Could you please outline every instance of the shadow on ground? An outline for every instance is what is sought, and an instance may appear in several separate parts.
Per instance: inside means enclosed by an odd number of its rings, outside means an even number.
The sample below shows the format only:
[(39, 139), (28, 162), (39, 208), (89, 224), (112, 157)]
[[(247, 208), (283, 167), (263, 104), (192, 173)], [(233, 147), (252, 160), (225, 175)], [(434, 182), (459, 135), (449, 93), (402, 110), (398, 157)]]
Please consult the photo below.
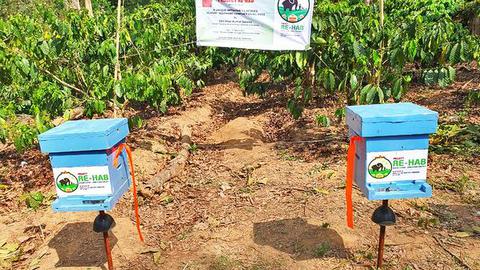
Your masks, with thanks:
[(434, 214), (439, 220), (442, 225), (452, 228), (456, 230), (464, 230), (476, 226), (480, 226), (480, 220), (477, 215), (478, 209), (473, 205), (457, 205), (435, 204), (435, 203), (430, 205), (430, 212)]
[[(101, 233), (97, 233), (93, 231), (92, 223), (88, 222), (82, 222), (78, 223), (72, 223), (65, 225), (62, 229), (48, 244), (49, 247), (56, 250), (59, 260), (55, 265), (57, 267), (103, 267), (107, 260), (106, 259), (103, 241), (103, 237)], [(110, 238), (111, 246), (114, 247), (117, 242), (117, 238), (110, 231)]]
[(295, 260), (306, 260), (321, 257), (329, 257), (346, 258), (347, 256), (342, 238), (335, 230), (307, 223), (304, 219), (298, 218), (291, 219), (277, 220), (259, 223), (255, 223), (253, 228), (254, 236), (254, 243), (272, 247), (278, 250), (290, 254)]

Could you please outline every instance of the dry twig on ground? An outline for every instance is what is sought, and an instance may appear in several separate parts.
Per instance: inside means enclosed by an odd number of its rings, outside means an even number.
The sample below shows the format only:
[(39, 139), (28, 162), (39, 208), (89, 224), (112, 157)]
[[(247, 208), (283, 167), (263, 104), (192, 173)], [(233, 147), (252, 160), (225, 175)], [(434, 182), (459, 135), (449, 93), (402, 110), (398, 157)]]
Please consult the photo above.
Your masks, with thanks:
[(186, 164), (190, 154), (190, 147), (192, 143), (191, 136), (191, 128), (188, 126), (183, 126), (181, 132), (181, 137), (182, 147), (180, 151), (176, 157), (168, 164), (166, 168), (161, 171), (154, 176), (154, 177), (149, 184), (141, 188), (140, 192), (147, 197), (151, 197), (155, 193), (161, 192), (162, 189), (165, 182), (180, 175), (184, 170)]

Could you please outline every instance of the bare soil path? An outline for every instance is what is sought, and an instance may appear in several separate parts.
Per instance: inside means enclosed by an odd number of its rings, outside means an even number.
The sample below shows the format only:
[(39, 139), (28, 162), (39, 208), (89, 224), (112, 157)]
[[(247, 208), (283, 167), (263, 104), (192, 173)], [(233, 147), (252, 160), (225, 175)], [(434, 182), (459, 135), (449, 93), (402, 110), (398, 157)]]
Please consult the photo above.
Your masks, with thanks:
[[(354, 193), (356, 230), (347, 229), (345, 222), (344, 190), (346, 143), (344, 123), (333, 121), (331, 127), (319, 127), (313, 120), (316, 114), (324, 114), (335, 120), (334, 110), (345, 105), (335, 100), (319, 101), (306, 111), (300, 121), (293, 121), (285, 110), (285, 99), (273, 93), (264, 98), (244, 96), (238, 85), (230, 81), (213, 78), (208, 86), (188, 100), (183, 107), (172, 109), (166, 117), (141, 111), (147, 125), (131, 134), (128, 141), (134, 149), (136, 169), (141, 184), (146, 185), (153, 175), (163, 168), (179, 149), (179, 125), (192, 126), (194, 146), (184, 174), (165, 183), (162, 193), (150, 198), (141, 198), (142, 227), (147, 240), (144, 246), (139, 242), (134, 227), (131, 194), (127, 194), (112, 213), (118, 224), (113, 230), (114, 246), (114, 263), (119, 269), (368, 269), (375, 262), (378, 228), (369, 218), (379, 203), (366, 200), (357, 189)], [(480, 210), (478, 201), (480, 181), (478, 157), (431, 154), (429, 178), (437, 186), (467, 177), (471, 187), (462, 192), (436, 187), (432, 199), (396, 201), (391, 203), (398, 217), (396, 226), (388, 228), (385, 256), (386, 269), (465, 269), (462, 262), (472, 269), (480, 269), (480, 237), (457, 233), (480, 225)], [(105, 259), (101, 239), (91, 229), (95, 213), (54, 214), (48, 206), (35, 211), (29, 210), (14, 197), (27, 190), (51, 191), (48, 161), (35, 150), (22, 156), (3, 150), (2, 165), (12, 183), (4, 197), (0, 228), (0, 237), (19, 242), (24, 250), (24, 258), (13, 265), (23, 268), (51, 269), (61, 267), (72, 269), (105, 269)], [(457, 117), (462, 105), (465, 83), (479, 84), (469, 78), (460, 78), (459, 82), (447, 89), (420, 89), (406, 98), (439, 111), (443, 119)], [(474, 110), (468, 113), (468, 121), (478, 124), (479, 110)], [(26, 164), (20, 162), (30, 157)]]

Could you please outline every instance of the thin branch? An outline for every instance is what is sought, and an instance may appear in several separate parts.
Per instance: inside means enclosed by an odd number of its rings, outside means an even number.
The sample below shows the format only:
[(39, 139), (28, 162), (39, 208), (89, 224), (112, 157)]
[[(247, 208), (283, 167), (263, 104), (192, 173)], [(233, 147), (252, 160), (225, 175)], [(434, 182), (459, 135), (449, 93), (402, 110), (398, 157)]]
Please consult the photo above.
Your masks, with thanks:
[(79, 88), (66, 82), (62, 80), (58, 77), (47, 70), (41, 69), (41, 70), (49, 75), (54, 79), (61, 84), (86, 96), (88, 96), (86, 92), (85, 92)]
[[(126, 34), (127, 34), (131, 44), (137, 53), (142, 64), (143, 66), (144, 62), (142, 56), (139, 50), (134, 43), (128, 30), (129, 29), (125, 29)], [(126, 59), (127, 56), (124, 54), (122, 58), (122, 59)]]

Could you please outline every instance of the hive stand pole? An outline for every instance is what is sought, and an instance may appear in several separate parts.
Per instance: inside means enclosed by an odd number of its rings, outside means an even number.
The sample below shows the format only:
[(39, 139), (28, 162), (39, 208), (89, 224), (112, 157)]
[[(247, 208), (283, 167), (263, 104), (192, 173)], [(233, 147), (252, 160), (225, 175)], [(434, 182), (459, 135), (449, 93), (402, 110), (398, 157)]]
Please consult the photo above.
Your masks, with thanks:
[[(377, 269), (381, 268), (383, 265), (383, 261), (384, 249), (386, 230), (386, 226), (382, 225), (380, 225), (380, 230), (378, 247), (377, 260)], [(388, 200), (383, 200), (382, 203), (383, 206), (388, 207)]]
[(109, 231), (114, 225), (114, 219), (110, 215), (105, 213), (105, 211), (101, 210), (95, 219), (93, 223), (93, 229), (95, 232), (102, 233), (103, 235), (104, 244), (106, 252), (108, 267), (109, 270), (113, 270), (113, 263), (111, 251), (111, 247), (109, 237)]
[(109, 233), (107, 232), (103, 232), (104, 243), (107, 257), (108, 267), (109, 270), (113, 270), (113, 261), (112, 257), (110, 244), (109, 237)]

